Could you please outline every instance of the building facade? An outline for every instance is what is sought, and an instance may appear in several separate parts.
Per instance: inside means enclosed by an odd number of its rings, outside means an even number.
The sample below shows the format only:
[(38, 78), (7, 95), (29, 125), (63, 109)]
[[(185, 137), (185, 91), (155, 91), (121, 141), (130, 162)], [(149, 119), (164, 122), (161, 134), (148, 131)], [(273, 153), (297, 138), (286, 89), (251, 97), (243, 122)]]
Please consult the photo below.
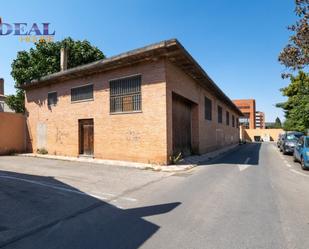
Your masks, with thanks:
[(255, 117), (256, 109), (256, 104), (254, 99), (240, 99), (236, 100), (233, 100), (234, 104), (240, 109), (243, 114), (243, 116), (239, 118), (240, 125), (244, 126), (244, 128), (249, 129), (255, 129), (256, 127), (256, 115)]
[(25, 105), (27, 113), (27, 124), (29, 136), (27, 146), (29, 151), (36, 151), (43, 148), (47, 150), (49, 154), (69, 156), (88, 156), (105, 159), (134, 161), (138, 162), (167, 164), (171, 161), (171, 157), (180, 153), (184, 156), (192, 154), (201, 154), (225, 147), (239, 142), (239, 135), (238, 118), (242, 114), (229, 98), (223, 93), (178, 41), (173, 39), (155, 44), (82, 66), (62, 71), (31, 82), (22, 86), (25, 91)]
[(265, 116), (264, 112), (257, 111), (255, 114), (255, 118), (256, 128), (263, 129), (265, 129)]

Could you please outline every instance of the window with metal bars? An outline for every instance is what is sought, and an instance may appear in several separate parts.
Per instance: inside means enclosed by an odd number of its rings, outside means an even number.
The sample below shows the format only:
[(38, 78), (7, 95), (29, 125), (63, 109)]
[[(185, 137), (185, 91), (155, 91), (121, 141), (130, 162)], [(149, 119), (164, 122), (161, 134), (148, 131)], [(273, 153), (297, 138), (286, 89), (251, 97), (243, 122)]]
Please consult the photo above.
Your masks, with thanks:
[(49, 93), (48, 94), (48, 103), (49, 107), (51, 105), (56, 105), (58, 100), (57, 96), (57, 92), (51, 92)]
[(90, 85), (86, 85), (78, 87), (72, 88), (71, 91), (71, 100), (72, 102), (76, 101), (91, 100), (93, 99), (93, 86), (92, 84)]
[(232, 127), (235, 127), (235, 118), (233, 114), (232, 117)]
[(226, 111), (226, 125), (229, 126), (230, 124), (230, 116), (228, 111)]
[(206, 97), (205, 98), (205, 119), (208, 120), (212, 120), (212, 103), (210, 99)]
[(110, 113), (123, 113), (130, 112), (141, 111), (141, 74), (136, 76), (132, 76), (130, 77), (113, 80), (110, 81)]
[(222, 123), (222, 107), (220, 106), (218, 106), (218, 123)]

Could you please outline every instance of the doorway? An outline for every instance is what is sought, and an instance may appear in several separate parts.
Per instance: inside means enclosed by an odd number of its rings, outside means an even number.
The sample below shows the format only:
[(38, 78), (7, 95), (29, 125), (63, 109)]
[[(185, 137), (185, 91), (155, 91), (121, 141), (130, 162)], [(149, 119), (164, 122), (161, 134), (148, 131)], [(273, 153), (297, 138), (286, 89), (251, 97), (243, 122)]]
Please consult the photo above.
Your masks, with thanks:
[(94, 128), (93, 119), (81, 119), (83, 120), (79, 120), (79, 153), (80, 155), (93, 156), (94, 150)]
[(191, 155), (192, 151), (192, 113), (191, 108), (192, 110), (192, 105), (189, 101), (182, 97), (175, 94), (173, 94), (172, 109), (172, 113), (173, 135), (173, 154), (175, 155), (180, 153), (184, 156)]

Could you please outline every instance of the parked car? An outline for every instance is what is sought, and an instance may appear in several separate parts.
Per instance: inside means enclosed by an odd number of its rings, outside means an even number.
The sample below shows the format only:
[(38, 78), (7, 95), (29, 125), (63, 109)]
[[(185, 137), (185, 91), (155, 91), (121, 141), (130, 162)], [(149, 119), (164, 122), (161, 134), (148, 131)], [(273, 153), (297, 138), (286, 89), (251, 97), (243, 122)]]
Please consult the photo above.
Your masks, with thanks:
[(309, 136), (302, 136), (298, 141), (298, 142), (295, 148), (293, 156), (294, 156), (294, 161), (299, 161), (301, 164), (302, 169), (309, 169)]
[(280, 146), (280, 151), (282, 151), (284, 155), (285, 154), (293, 154), (294, 152), (294, 148), (295, 148), (299, 138), (304, 135), (303, 133), (299, 132), (292, 132), (290, 131), (285, 133), (282, 139), (282, 142)]
[(283, 140), (282, 139), (284, 136), (284, 134), (279, 134), (277, 141), (277, 147), (280, 148), (281, 146), (281, 144)]

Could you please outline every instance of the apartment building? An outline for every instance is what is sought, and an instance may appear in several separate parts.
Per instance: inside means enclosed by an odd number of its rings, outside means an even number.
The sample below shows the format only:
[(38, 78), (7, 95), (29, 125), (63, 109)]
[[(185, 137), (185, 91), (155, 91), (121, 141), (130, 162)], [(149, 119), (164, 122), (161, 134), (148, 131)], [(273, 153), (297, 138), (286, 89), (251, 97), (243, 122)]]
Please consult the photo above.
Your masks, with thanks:
[(264, 129), (265, 127), (265, 116), (264, 112), (257, 111), (255, 114), (255, 118), (256, 128)]
[(255, 117), (256, 109), (256, 104), (254, 99), (236, 99), (238, 100), (233, 100), (234, 104), (240, 109), (243, 114), (240, 118), (239, 121), (240, 125), (244, 126), (244, 128), (249, 129), (255, 129), (256, 127), (256, 121)]

